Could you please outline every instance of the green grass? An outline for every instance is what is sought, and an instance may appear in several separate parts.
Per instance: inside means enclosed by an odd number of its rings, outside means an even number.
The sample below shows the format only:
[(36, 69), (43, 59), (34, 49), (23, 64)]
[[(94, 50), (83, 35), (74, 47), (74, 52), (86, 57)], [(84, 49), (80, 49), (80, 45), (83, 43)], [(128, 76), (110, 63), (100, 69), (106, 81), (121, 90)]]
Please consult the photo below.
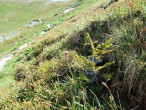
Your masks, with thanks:
[[(6, 109), (10, 108), (15, 109), (58, 109), (89, 110), (115, 110), (132, 109), (138, 106), (138, 110), (144, 108), (143, 100), (146, 92), (144, 86), (146, 79), (145, 72), (146, 60), (145, 43), (145, 39), (143, 31), (145, 23), (144, 22), (145, 17), (143, 16), (144, 12), (143, 8), (141, 6), (143, 2), (141, 0), (121, 1), (108, 5), (106, 10), (99, 8), (108, 4), (111, 0), (107, 0), (100, 2), (93, 1), (93, 2), (87, 0), (76, 10), (64, 15), (60, 14), (55, 18), (50, 20), (49, 17), (46, 22), (50, 21), (50, 22), (59, 24), (59, 25), (45, 34), (47, 35), (35, 39), (34, 43), (31, 48), (26, 49), (19, 54), (19, 64), (15, 68), (15, 75), (20, 73), (26, 76), (24, 79), (17, 81), (9, 87), (2, 89), (0, 102), (0, 106), (2, 109)], [(94, 55), (99, 54), (98, 56), (103, 55), (102, 58), (107, 62), (116, 61), (113, 65), (104, 69), (100, 66), (95, 66), (92, 62), (87, 60), (87, 56), (91, 56), (91, 48), (83, 44), (90, 42), (93, 51)], [(34, 37), (41, 32), (40, 28), (45, 28), (45, 23), (37, 26), (29, 30), (26, 29), (23, 34), (26, 35)], [(85, 75), (87, 71), (91, 70), (95, 70), (93, 78), (97, 74), (94, 82), (87, 82), (89, 81)], [(87, 42), (87, 33), (90, 33), (91, 39)], [(106, 48), (111, 48), (105, 55)], [(107, 44), (111, 42), (106, 40), (110, 38), (112, 44)], [(99, 69), (102, 69), (100, 72), (96, 73)], [(99, 40), (93, 44), (93, 41)], [(140, 32), (142, 36), (138, 36)], [(106, 62), (105, 65), (109, 66)], [(75, 22), (71, 22), (72, 19)], [(97, 49), (93, 48), (97, 46)]]
[[(83, 2), (82, 2), (81, 6), (77, 7), (75, 10), (64, 15), (63, 13), (62, 15), (62, 13), (66, 6), (66, 4), (63, 5), (61, 9), (59, 8), (55, 9), (57, 8), (53, 5), (55, 7), (53, 7), (51, 12), (48, 12), (51, 14), (48, 14), (47, 19), (46, 21), (46, 16), (44, 21), (43, 24), (41, 24), (31, 29), (26, 29), (21, 33), (19, 34), (21, 35), (16, 36), (16, 37), (2, 43), (0, 43), (0, 58), (5, 55), (11, 52), (15, 49), (22, 45), (23, 44), (27, 42), (29, 42), (40, 35), (41, 31), (44, 29), (46, 29), (46, 24), (47, 22), (58, 25), (68, 20), (69, 19), (71, 18), (69, 17), (75, 16), (82, 12), (82, 11), (87, 9), (90, 6), (95, 3), (99, 1), (100, 0), (96, 0), (90, 1), (91, 0), (87, 0)], [(59, 16), (55, 18), (52, 21), (52, 15), (57, 12), (58, 14), (59, 12)], [(43, 13), (40, 15), (43, 16)], [(59, 11), (56, 10), (60, 9), (59, 10)], [(47, 12), (48, 11), (44, 12), (47, 13)], [(61, 7), (60, 4), (59, 6)]]
[(10, 83), (14, 82), (14, 67), (18, 62), (17, 63), (17, 58), (16, 57), (14, 58), (10, 61), (7, 62), (9, 63), (7, 63), (2, 71), (0, 71), (0, 88), (2, 88), (9, 84), (12, 84)]
[[(3, 58), (1, 57), (11, 52), (19, 47), (24, 44), (31, 41), (36, 38), (36, 37), (40, 35), (41, 31), (46, 28), (46, 22), (48, 21), (44, 21), (43, 24), (39, 24), (39, 25), (35, 27), (30, 29), (26, 29), (18, 36), (2, 43), (0, 43), (0, 48), (1, 46), (0, 51), (1, 49), (0, 54), (0, 58)], [(62, 23), (72, 16), (75, 15), (76, 15), (83, 10), (84, 10), (91, 4), (85, 4), (81, 5), (79, 9), (77, 9), (74, 11), (69, 13), (69, 14), (64, 15), (60, 14), (62, 15), (58, 18), (58, 17), (53, 20), (53, 21), (51, 20), (50, 22), (58, 25)], [(12, 77), (12, 75), (2, 74), (6, 72), (9, 73), (9, 71), (8, 72), (4, 70), (1, 75), (2, 76), (3, 76), (1, 80), (1, 82), (4, 82), (0, 85), (4, 85), (10, 82), (11, 81), (7, 82), (5, 81), (8, 79), (14, 79), (10, 77)], [(92, 4), (96, 2), (96, 0), (95, 0), (91, 2), (90, 3)], [(61, 12), (62, 12), (64, 8), (62, 8)], [(52, 13), (50, 17), (48, 15), (49, 19), (52, 15)], [(13, 70), (12, 67), (10, 70)], [(28, 14), (30, 13), (25, 12)], [(10, 72), (11, 74), (12, 72), (12, 71)], [(24, 37), (19, 37), (22, 36)]]
[[(12, 51), (16, 49), (22, 45), (33, 40), (34, 39), (38, 36), (39, 36), (42, 30), (46, 28), (46, 25), (47, 21), (44, 21), (43, 23), (30, 29), (28, 28), (27, 30), (27, 28), (22, 32), (21, 33), (19, 36), (13, 38), (2, 43), (0, 43), (0, 58), (5, 55), (12, 52)], [(63, 15), (59, 12), (62, 12), (64, 8), (60, 8), (62, 9), (58, 11), (55, 11), (58, 13), (60, 13), (60, 16), (55, 18), (54, 19), (54, 20), (49, 21), (50, 23), (59, 25), (60, 24), (67, 20), (72, 16), (74, 15), (75, 16), (80, 13), (84, 10), (88, 8), (91, 4), (93, 4), (97, 2), (97, 0), (94, 0), (92, 1), (86, 0), (89, 1), (82, 4), (81, 5), (81, 6), (72, 12), (68, 13), (70, 14)], [(2, 79), (1, 77), (0, 82), (4, 82), (0, 84), (2, 85), (0, 86), (3, 86), (11, 82), (13, 80), (7, 81), (6, 80), (10, 79), (14, 79), (12, 78), (13, 74), (12, 75), (13, 71), (13, 68), (8, 69), (11, 71), (7, 71), (7, 69), (4, 69), (1, 73)], [(18, 4), (13, 4), (12, 6), (11, 4), (7, 10), (7, 7), (9, 6), (4, 5), (0, 9), (5, 8), (5, 12), (4, 10), (3, 13), (7, 13), (9, 10), (9, 8), (14, 8), (14, 12), (15, 10), (15, 5), (18, 6)], [(13, 62), (10, 65), (6, 65), (9, 67), (13, 63), (16, 63), (12, 61), (14, 60), (11, 61)], [(26, 14), (32, 13), (30, 12), (26, 12)], [(52, 17), (52, 13), (48, 18)], [(11, 23), (13, 23), (17, 22), (15, 21), (13, 22)], [(52, 9), (55, 10), (59, 10), (57, 9)], [(23, 10), (25, 12), (25, 9)], [(20, 10), (18, 11), (22, 11), (22, 10)], [(54, 14), (55, 12), (52, 12)], [(14, 16), (13, 13), (12, 15)], [(22, 18), (24, 19), (23, 16)], [(33, 11), (32, 9), (31, 11)], [(19, 20), (21, 20), (20, 18)], [(30, 17), (31, 19), (31, 16)], [(19, 22), (18, 23), (19, 25)]]
[[(48, 5), (41, 8), (38, 8), (39, 5), (40, 7), (40, 2), (35, 2), (37, 3), (30, 4), (27, 6), (24, 5), (19, 3), (20, 2), (16, 3), (15, 2), (12, 4), (5, 4), (7, 3), (0, 4), (1, 5), (0, 9), (1, 7), (0, 15), (2, 15), (0, 22), (0, 27), (1, 31), (0, 32), (8, 32), (13, 29), (14, 30), (16, 30), (16, 28), (23, 26), (29, 22), (34, 19), (43, 18), (43, 19), (50, 18), (52, 18), (52, 15), (55, 14), (56, 11), (57, 13), (60, 8), (63, 9), (66, 7), (69, 2), (62, 2), (58, 3), (56, 2)], [(48, 22), (46, 20), (42, 20), (44, 21), (43, 24), (41, 24), (33, 28), (29, 29), (30, 28), (26, 28), (20, 33), (21, 34), (17, 36), (4, 42), (1, 42), (0, 45), (0, 58), (5, 55), (10, 53), (11, 52), (15, 49), (16, 49), (20, 46), (27, 42), (28, 42), (32, 41), (35, 37), (39, 36), (42, 30), (47, 28), (46, 24), (44, 24)], [(6, 17), (7, 19), (3, 18)], [(21, 9), (16, 9), (19, 8)], [(56, 6), (57, 4), (57, 8)], [(4, 15), (6, 16), (3, 16)], [(45, 18), (44, 17), (45, 15)]]
[(26, 24), (33, 19), (36, 18), (36, 13), (33, 12), (36, 10), (33, 10), (29, 9), (21, 4), (17, 3), (9, 4), (5, 3), (0, 5), (0, 11), (1, 9), (0, 14), (1, 18), (0, 19), (0, 33), (6, 33), (6, 34), (11, 31), (13, 31), (21, 27)]
[[(28, 4), (22, 3), (18, 1), (13, 2), (7, 1), (0, 1), (0, 30), (0, 34), (5, 33), (7, 34), (8, 33), (11, 31), (17, 31), (15, 30), (20, 29), (30, 22), (32, 20), (42, 18), (45, 16), (52, 16), (54, 11), (55, 12), (62, 7), (62, 5), (66, 4), (65, 2), (46, 4), (48, 5), (44, 5), (43, 6), (44, 2), (40, 0), (39, 1), (33, 2)], [(68, 5), (68, 2), (67, 3)]]
[[(9, 33), (10, 31), (14, 31), (23, 27), (32, 20), (46, 17), (52, 17), (52, 15), (62, 7), (66, 6), (69, 3), (67, 2), (61, 2), (58, 4), (57, 2), (47, 5), (40, 7), (44, 2), (39, 1), (31, 3), (26, 5), (25, 3), (6, 1), (0, 0), (0, 17), (1, 15), (0, 22), (0, 33)], [(18, 36), (4, 42), (0, 43), (0, 59), (5, 55), (11, 53), (11, 52), (19, 47), (24, 44), (31, 41), (36, 37), (40, 35), (40, 34), (43, 29), (43, 27), (46, 28), (46, 22), (43, 23), (31, 29), (27, 28), (26, 27), (22, 33)], [(0, 73), (0, 87), (4, 87), (4, 86), (13, 82), (14, 81), (14, 77), (12, 64), (15, 64), (16, 58), (15, 58), (11, 61), (9, 61), (5, 68)]]
[[(21, 24), (22, 26), (27, 23), (27, 21), (33, 20), (33, 16), (35, 19), (39, 17), (44, 18), (42, 19), (51, 18), (52, 18), (52, 15), (61, 11), (67, 6), (68, 2), (66, 3), (62, 3), (58, 4), (57, 2), (52, 4), (47, 7), (44, 7), (40, 9), (38, 9), (38, 4), (39, 6), (40, 2), (35, 2), (37, 3), (30, 4), (27, 6), (26, 6), (23, 4), (17, 3), (15, 2), (11, 4), (3, 2), (2, 3), (0, 9), (1, 10), (0, 13), (3, 17), (1, 19), (6, 16), (5, 14), (7, 14), (7, 17), (10, 18), (8, 21), (3, 21), (2, 19), (0, 23), (3, 28), (1, 28), (0, 29), (2, 29), (1, 32), (4, 32), (4, 30), (10, 31), (12, 29), (16, 30), (15, 26), (20, 28)], [(47, 21), (43, 19), (43, 23), (41, 24), (37, 24), (39, 25), (32, 28), (26, 28), (17, 36), (4, 42), (0, 43), (0, 59), (5, 55), (9, 54), (10, 53), (22, 45), (33, 40), (40, 35), (40, 34), (42, 30), (47, 28), (46, 25)], [(7, 65), (6, 66), (3, 71), (0, 72), (0, 74), (1, 80), (0, 78), (1, 85), (0, 85), (1, 87), (11, 83), (13, 80), (13, 69), (11, 65), (11, 64), (15, 63), (15, 59), (9, 62), (11, 63)], [(7, 23), (5, 22), (9, 22), (9, 24), (5, 25), (3, 25)], [(14, 18), (15, 17), (19, 18), (18, 20)], [(48, 16), (45, 15), (48, 14)], [(45, 17), (45, 18), (42, 17), (46, 16)], [(56, 18), (54, 19), (59, 19), (57, 18)], [(31, 6), (32, 8), (29, 7)], [(17, 9), (20, 8), (19, 10)], [(17, 13), (17, 17), (16, 15)], [(63, 20), (62, 22), (64, 22)], [(56, 23), (57, 25), (57, 22)], [(10, 26), (11, 25), (13, 26)], [(10, 71), (7, 71), (8, 70)]]
[(51, 22), (58, 25), (59, 24), (60, 24), (65, 21), (70, 19), (70, 18), (75, 16), (81, 13), (83, 13), (81, 12), (87, 9), (95, 3), (99, 2), (101, 0), (86, 0), (84, 1), (83, 1), (79, 7), (75, 8), (76, 9), (72, 11), (57, 18), (50, 21)]

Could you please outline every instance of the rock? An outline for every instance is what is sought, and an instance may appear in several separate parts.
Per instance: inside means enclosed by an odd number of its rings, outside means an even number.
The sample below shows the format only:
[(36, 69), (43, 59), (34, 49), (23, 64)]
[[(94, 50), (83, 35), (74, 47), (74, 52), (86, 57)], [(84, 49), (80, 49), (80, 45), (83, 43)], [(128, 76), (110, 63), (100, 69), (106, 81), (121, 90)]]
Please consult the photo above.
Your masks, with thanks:
[(66, 10), (72, 7), (73, 3), (70, 3), (66, 9), (64, 10)]
[(88, 70), (88, 71), (84, 73), (87, 78), (88, 78), (91, 83), (97, 80), (96, 79), (96, 78), (94, 74), (93, 70)]
[(70, 8), (63, 11), (64, 14), (69, 12), (75, 9), (76, 8)]
[(4, 37), (2, 36), (0, 36), (0, 39)]
[(29, 27), (33, 27), (33, 26), (38, 24), (39, 22), (39, 20), (34, 20), (30, 22), (27, 26)]
[(74, 8), (80, 5), (80, 2), (76, 3), (73, 7)]
[[(104, 62), (104, 60), (103, 59), (97, 60), (95, 56), (94, 61), (96, 64), (96, 66), (102, 66)], [(88, 60), (91, 61), (93, 60), (93, 57), (88, 57)]]
[(2, 34), (4, 35), (0, 35), (0, 42), (6, 41), (5, 40), (7, 36), (6, 34)]
[(42, 23), (42, 20), (41, 19), (37, 20), (41, 23)]
[(74, 8), (80, 5), (80, 3), (84, 0), (78, 0), (78, 2), (72, 7)]
[[(96, 75), (95, 77), (94, 73), (92, 69), (90, 69), (83, 74), (88, 78), (91, 83), (94, 83), (92, 82), (96, 81)], [(89, 55), (88, 60), (91, 61), (93, 60), (96, 64), (96, 66), (100, 66), (104, 65), (104, 60), (102, 59), (100, 59), (100, 61), (96, 59), (96, 58), (95, 56), (94, 60), (92, 59), (94, 58), (90, 56)], [(97, 76), (100, 75), (101, 72), (99, 71), (97, 74)]]
[(40, 36), (45, 34), (46, 32), (47, 31), (43, 30), (40, 35)]
[(82, 2), (84, 0), (80, 0), (77, 2)]
[(8, 35), (4, 34), (1, 36), (5, 37)]
[(49, 23), (47, 23), (47, 28), (50, 29), (51, 29), (51, 24)]
[(54, 24), (52, 25), (49, 23), (47, 23), (47, 29), (43, 30), (40, 35), (40, 36), (43, 35), (52, 28), (56, 27), (58, 25)]
[(54, 24), (53, 24), (52, 28), (56, 27), (58, 25)]
[(51, 17), (55, 17), (59, 14), (55, 14)]

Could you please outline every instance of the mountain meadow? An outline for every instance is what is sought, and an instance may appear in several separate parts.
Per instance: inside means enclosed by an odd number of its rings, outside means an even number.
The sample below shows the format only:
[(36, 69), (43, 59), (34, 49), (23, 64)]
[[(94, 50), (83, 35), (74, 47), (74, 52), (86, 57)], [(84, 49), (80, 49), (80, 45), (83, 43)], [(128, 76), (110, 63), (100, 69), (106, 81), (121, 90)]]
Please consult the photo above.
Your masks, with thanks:
[(145, 0), (0, 0), (0, 110), (146, 110), (146, 4)]

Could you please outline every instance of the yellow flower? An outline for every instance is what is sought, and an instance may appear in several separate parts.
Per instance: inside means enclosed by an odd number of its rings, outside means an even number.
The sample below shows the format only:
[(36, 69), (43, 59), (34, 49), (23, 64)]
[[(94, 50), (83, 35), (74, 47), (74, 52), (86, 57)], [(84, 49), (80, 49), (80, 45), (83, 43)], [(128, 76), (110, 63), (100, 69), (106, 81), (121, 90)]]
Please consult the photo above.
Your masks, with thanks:
[(110, 100), (110, 101), (114, 101), (114, 100), (113, 96), (109, 96)]

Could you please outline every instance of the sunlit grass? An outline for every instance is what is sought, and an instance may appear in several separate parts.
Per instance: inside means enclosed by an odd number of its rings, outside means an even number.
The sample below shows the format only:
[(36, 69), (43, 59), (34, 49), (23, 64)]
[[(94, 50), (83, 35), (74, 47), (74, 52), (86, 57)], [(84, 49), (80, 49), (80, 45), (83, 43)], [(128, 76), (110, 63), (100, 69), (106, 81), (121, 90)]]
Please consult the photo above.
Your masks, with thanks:
[(56, 2), (45, 4), (45, 2), (38, 0), (38, 1), (27, 4), (26, 4), (22, 2), (17, 1), (13, 2), (6, 1), (0, 1), (0, 30), (0, 34), (4, 33), (6, 34), (10, 32), (11, 31), (15, 31), (24, 27), (24, 25), (28, 24), (30, 22), (35, 19), (39, 19), (50, 16), (51, 18), (53, 14), (53, 13), (60, 9), (62, 6), (68, 4), (68, 1), (67, 3), (63, 2), (59, 2), (59, 3)]
[(2, 71), (0, 71), (0, 88), (5, 87), (7, 85), (12, 83), (13, 81), (14, 83), (14, 73), (13, 75), (14, 71), (13, 67), (14, 69), (14, 67), (17, 63), (16, 64), (17, 58), (13, 58), (10, 62), (9, 60), (8, 63), (7, 63)]

